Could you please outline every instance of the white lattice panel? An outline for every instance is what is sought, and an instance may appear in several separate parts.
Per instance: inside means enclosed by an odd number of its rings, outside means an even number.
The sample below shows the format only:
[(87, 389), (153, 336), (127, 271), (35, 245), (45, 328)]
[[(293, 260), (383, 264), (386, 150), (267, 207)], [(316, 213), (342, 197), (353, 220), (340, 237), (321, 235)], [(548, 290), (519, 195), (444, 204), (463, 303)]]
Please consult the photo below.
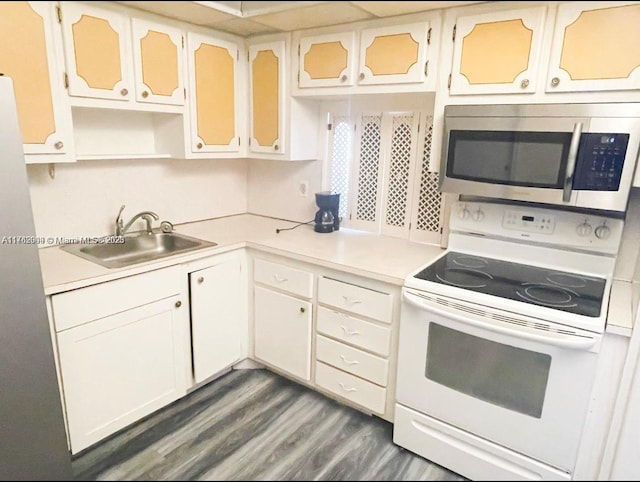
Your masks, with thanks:
[(358, 145), (359, 149), (355, 176), (357, 180), (355, 198), (353, 205), (351, 225), (356, 228), (377, 231), (378, 208), (381, 184), (380, 180), (381, 168), (381, 134), (382, 115), (363, 115), (360, 120)]
[(381, 228), (381, 233), (408, 238), (411, 208), (410, 203), (411, 199), (410, 194), (412, 187), (410, 181), (412, 177), (416, 156), (418, 129), (418, 113), (393, 114), (390, 119), (391, 125), (387, 159), (389, 159), (385, 172), (384, 207), (384, 216)]
[(335, 116), (333, 120), (331, 160), (331, 173), (330, 188), (332, 192), (340, 194), (339, 218), (345, 219), (347, 214), (349, 194), (351, 164), (352, 140), (353, 129), (348, 117), (339, 117)]
[(431, 147), (433, 134), (433, 117), (426, 115), (423, 129), (424, 135), (423, 149), (420, 170), (420, 174), (416, 184), (416, 192), (417, 198), (415, 206), (412, 227), (411, 239), (417, 241), (436, 243), (440, 243), (441, 229), (442, 195), (439, 191), (438, 184), (438, 173), (430, 170)]

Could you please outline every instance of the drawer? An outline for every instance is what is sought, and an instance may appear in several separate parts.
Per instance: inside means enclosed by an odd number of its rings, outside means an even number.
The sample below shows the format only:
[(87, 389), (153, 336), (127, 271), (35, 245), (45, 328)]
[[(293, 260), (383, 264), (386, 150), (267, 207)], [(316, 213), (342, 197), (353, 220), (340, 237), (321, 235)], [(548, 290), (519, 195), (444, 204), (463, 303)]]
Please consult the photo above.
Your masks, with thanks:
[(339, 342), (318, 335), (316, 338), (316, 358), (320, 361), (365, 379), (382, 386), (387, 386), (388, 368), (388, 360), (379, 357), (362, 351)]
[(321, 387), (345, 399), (347, 399), (376, 413), (380, 414), (384, 414), (386, 402), (386, 390), (372, 383), (339, 370), (320, 362), (316, 362), (316, 384)]
[(342, 313), (323, 307), (318, 307), (317, 318), (317, 331), (328, 336), (365, 349), (384, 356), (388, 356), (390, 349), (391, 330), (387, 327), (377, 325), (373, 323)]
[[(182, 271), (179, 266), (175, 266), (142, 274), (131, 276), (62, 293), (51, 296), (52, 305), (55, 328), (57, 332), (91, 321), (124, 311), (181, 293), (181, 285), (183, 280)], [(187, 303), (187, 298), (181, 302)]]
[(270, 286), (310, 299), (313, 295), (313, 274), (309, 272), (284, 265), (260, 259), (254, 259), (254, 281)]
[(321, 277), (319, 281), (318, 294), (318, 302), (333, 306), (340, 309), (372, 318), (387, 323), (391, 323), (392, 319), (393, 299), (393, 295), (324, 277)]

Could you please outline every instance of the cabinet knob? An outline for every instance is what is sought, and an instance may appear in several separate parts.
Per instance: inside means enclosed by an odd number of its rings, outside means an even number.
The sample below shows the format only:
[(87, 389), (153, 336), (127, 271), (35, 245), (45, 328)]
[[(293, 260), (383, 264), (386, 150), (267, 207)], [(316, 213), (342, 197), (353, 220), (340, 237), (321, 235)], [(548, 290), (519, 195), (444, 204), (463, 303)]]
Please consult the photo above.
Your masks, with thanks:
[(128, 94), (128, 89), (124, 88), (123, 87), (120, 92), (122, 96), (127, 96)]
[(364, 80), (365, 76), (365, 74), (364, 73), (360, 73), (359, 76), (359, 80)]
[(551, 79), (551, 85), (554, 86), (554, 87), (559, 85), (560, 81), (561, 80), (557, 77), (555, 77)]
[(197, 282), (198, 284), (202, 284), (204, 282), (204, 278), (205, 277), (201, 276), (197, 278)]
[(347, 75), (345, 74), (343, 74), (340, 79), (341, 82), (346, 82), (347, 78)]
[(146, 91), (143, 91), (141, 95), (142, 95), (143, 98), (147, 98), (149, 96), (149, 92), (145, 90)]
[(181, 307), (182, 303), (179, 299), (177, 302), (176, 300), (175, 307), (177, 308)]
[(306, 309), (304, 307), (300, 307), (300, 313), (305, 313)]
[(64, 146), (63, 142), (62, 141), (58, 141), (54, 143), (54, 148), (58, 150), (62, 149)]
[(274, 150), (277, 151), (279, 150), (279, 147), (276, 143), (274, 146)]
[(521, 88), (526, 88), (529, 86), (529, 82), (530, 83), (528, 79), (523, 79), (520, 84)]
[(198, 149), (202, 149), (203, 148), (203, 144), (200, 142), (199, 143), (198, 142), (196, 146)]

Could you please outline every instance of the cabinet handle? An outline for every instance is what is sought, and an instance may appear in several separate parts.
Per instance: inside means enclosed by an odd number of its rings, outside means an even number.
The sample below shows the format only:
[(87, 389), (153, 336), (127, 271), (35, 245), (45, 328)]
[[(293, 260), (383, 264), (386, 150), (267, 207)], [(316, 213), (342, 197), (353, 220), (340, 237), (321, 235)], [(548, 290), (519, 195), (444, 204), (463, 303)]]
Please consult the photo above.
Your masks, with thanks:
[(202, 149), (203, 148), (203, 144), (201, 143), (197, 143), (196, 147), (199, 149)]
[(340, 81), (342, 82), (346, 82), (347, 78), (348, 78), (346, 74), (345, 74), (341, 76)]
[(365, 76), (365, 74), (364, 73), (360, 73), (359, 76), (359, 80), (364, 80)]
[(359, 361), (355, 360), (348, 360), (345, 356), (341, 355), (340, 356), (340, 357), (345, 364), (350, 365), (355, 365), (359, 364)]
[(300, 313), (305, 313), (306, 309), (304, 307), (300, 307)]
[(141, 95), (143, 98), (147, 98), (149, 96), (149, 92), (145, 90), (146, 91), (143, 91)]
[(274, 150), (277, 151), (279, 150), (279, 147), (276, 143), (274, 146)]
[(341, 325), (341, 329), (344, 331), (345, 335), (350, 336), (359, 335), (360, 333), (359, 331), (355, 330), (351, 330), (347, 327), (343, 325)]
[(529, 80), (527, 79), (523, 79), (520, 85), (522, 89), (527, 88), (529, 85)]
[(128, 89), (124, 88), (123, 87), (120, 92), (122, 96), (127, 96), (128, 94)]
[(64, 146), (63, 142), (62, 141), (58, 141), (54, 143), (54, 148), (58, 150), (62, 149)]
[(355, 304), (363, 303), (363, 301), (362, 300), (354, 299), (350, 299), (349, 297), (345, 296), (343, 296), (345, 303), (354, 305)]
[(555, 77), (551, 79), (551, 85), (554, 87), (559, 85), (560, 81), (561, 80), (557, 77)]
[(341, 382), (339, 384), (342, 389), (346, 392), (353, 392), (357, 390), (356, 388), (348, 387)]
[(280, 283), (288, 281), (288, 278), (284, 277), (279, 276), (281, 275), (275, 274), (273, 276), (274, 280)]
[(202, 284), (204, 282), (204, 278), (205, 277), (201, 276), (197, 278), (197, 282), (198, 284)]
[(177, 302), (176, 300), (175, 307), (178, 308), (182, 306), (182, 303), (179, 299)]

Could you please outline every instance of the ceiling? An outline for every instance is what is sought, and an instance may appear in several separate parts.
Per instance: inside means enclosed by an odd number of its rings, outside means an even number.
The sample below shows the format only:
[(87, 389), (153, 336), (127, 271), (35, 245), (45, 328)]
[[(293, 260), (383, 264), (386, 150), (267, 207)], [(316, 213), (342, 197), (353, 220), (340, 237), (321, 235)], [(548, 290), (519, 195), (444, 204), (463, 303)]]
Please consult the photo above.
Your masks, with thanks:
[(216, 1), (119, 1), (118, 3), (146, 11), (245, 37), (256, 35), (306, 29), (420, 12), (482, 2), (478, 1)]

